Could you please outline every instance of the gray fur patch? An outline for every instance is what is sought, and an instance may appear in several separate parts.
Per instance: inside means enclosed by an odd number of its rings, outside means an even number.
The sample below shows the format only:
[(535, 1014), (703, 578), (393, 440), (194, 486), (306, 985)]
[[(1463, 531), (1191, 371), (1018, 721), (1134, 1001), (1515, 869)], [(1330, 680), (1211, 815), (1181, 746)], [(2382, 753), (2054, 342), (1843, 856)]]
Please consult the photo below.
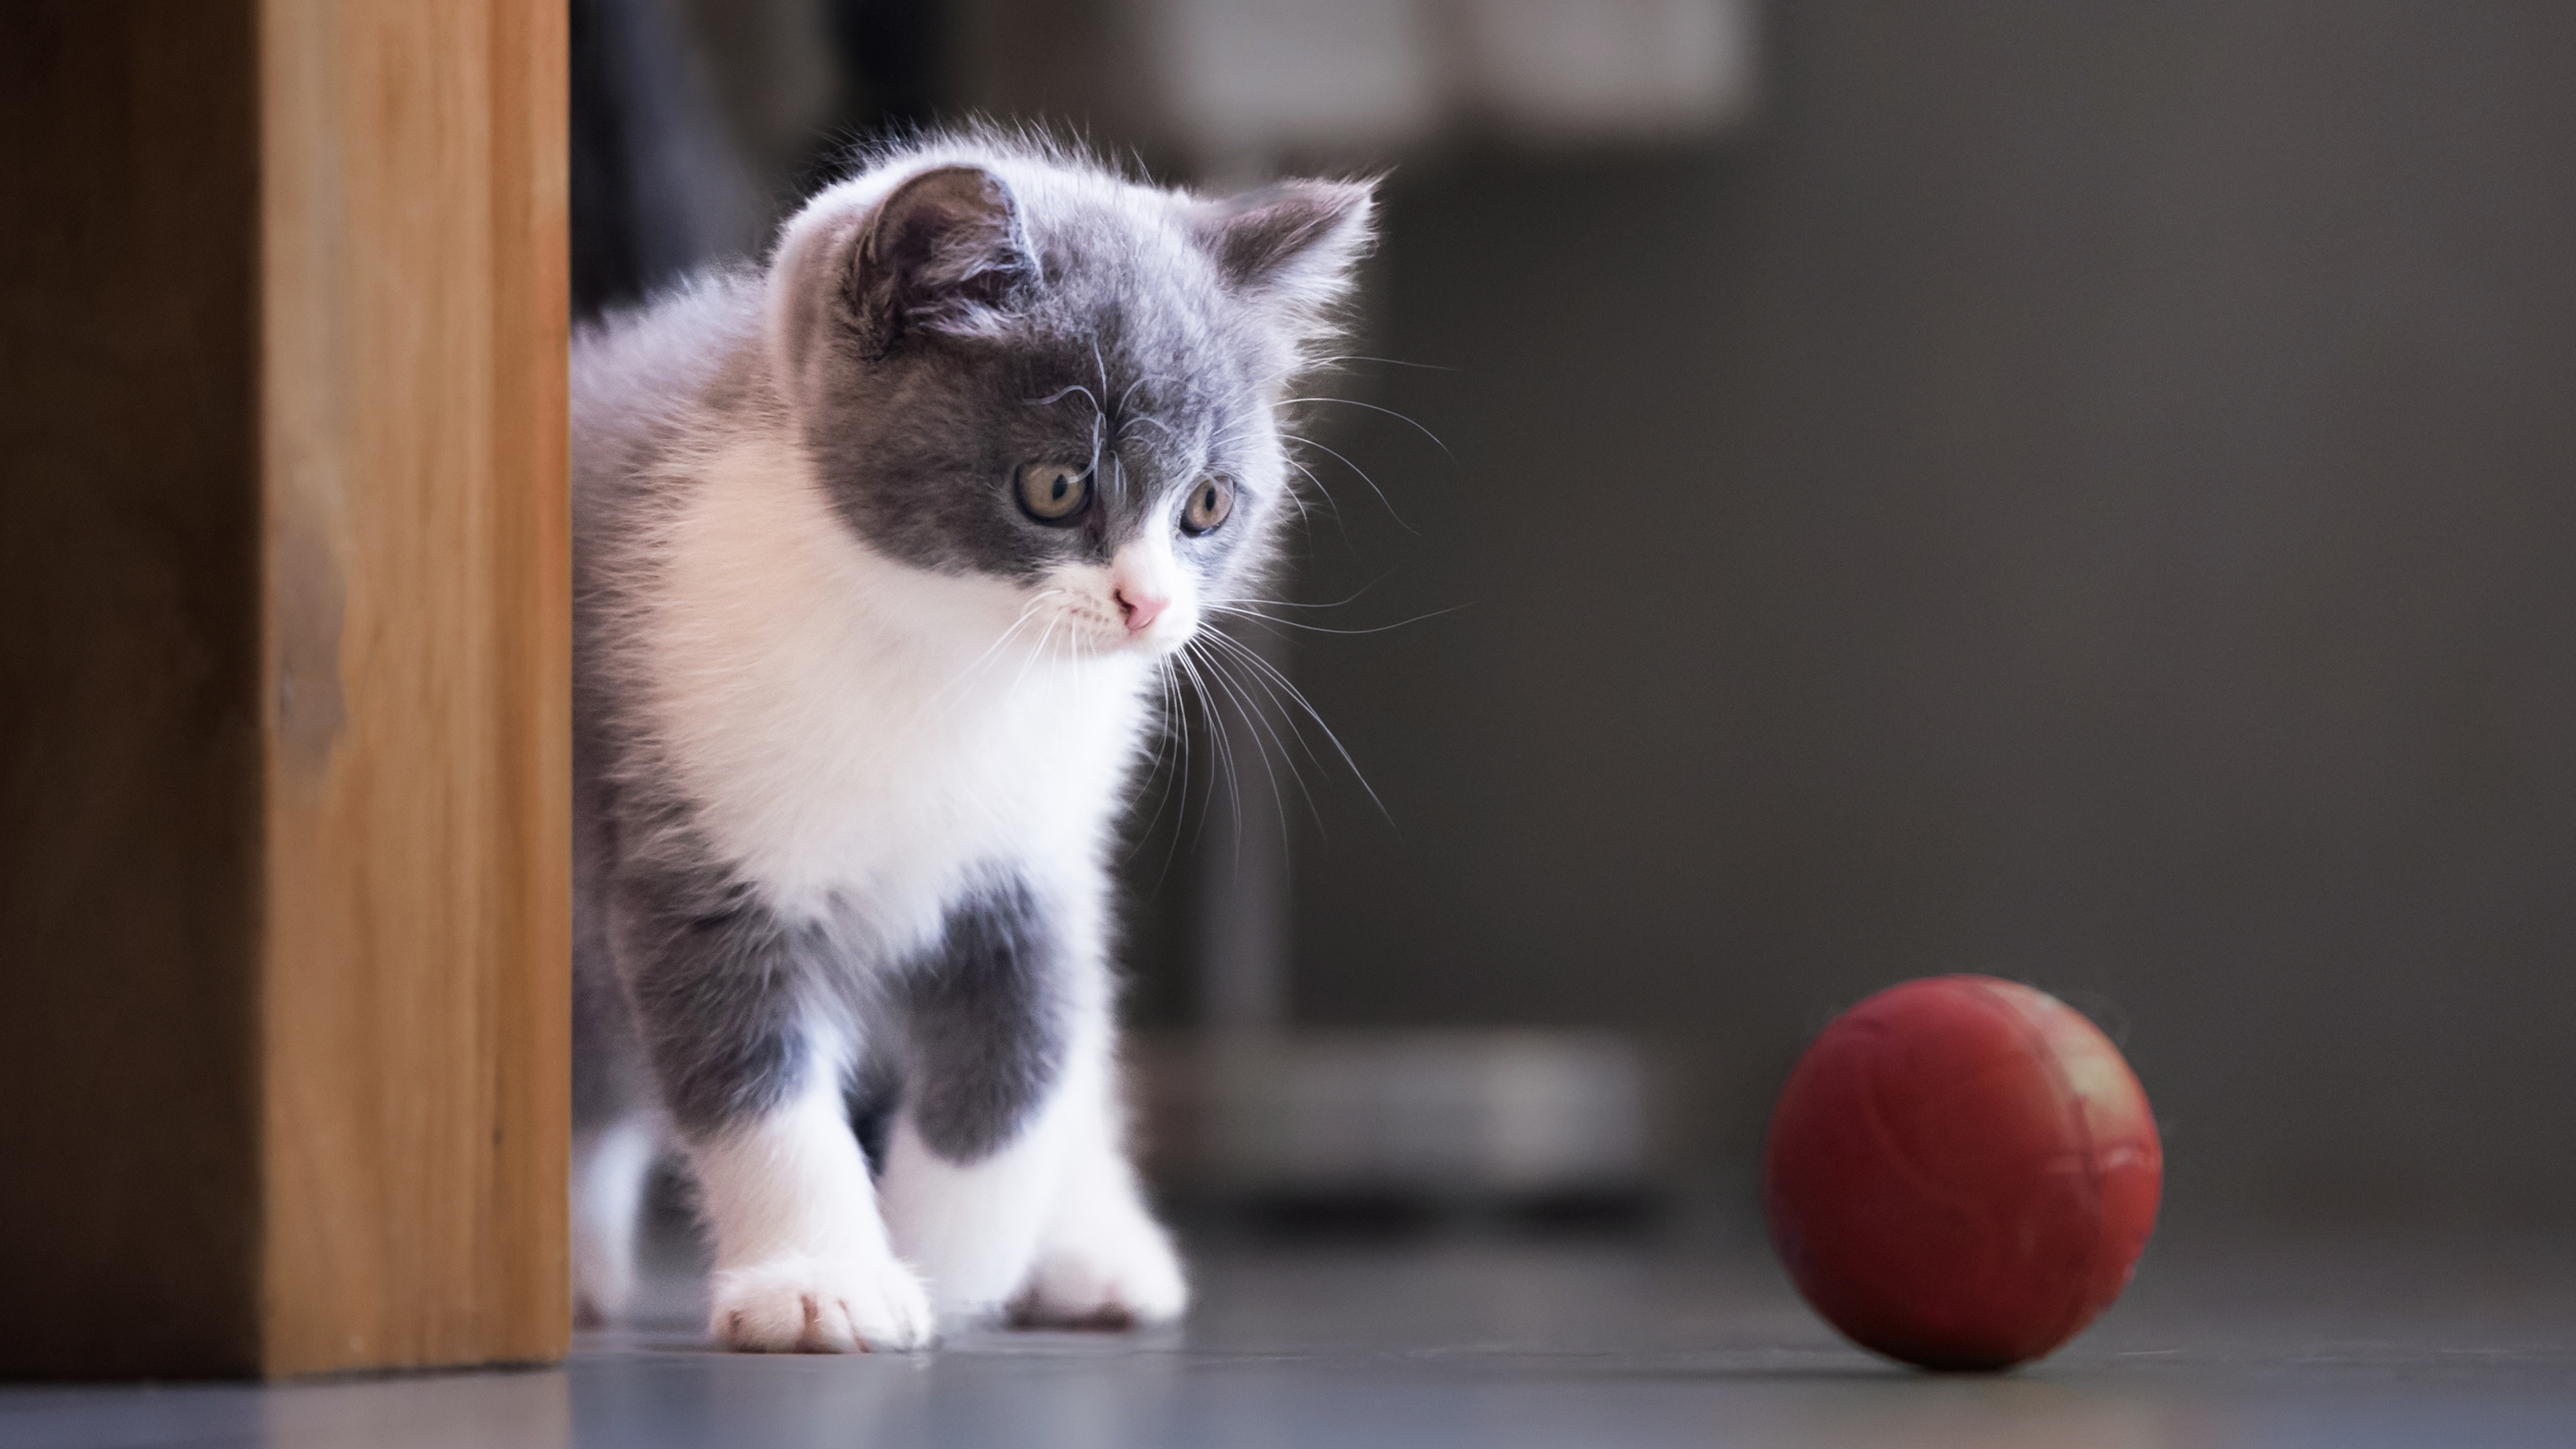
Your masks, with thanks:
[(634, 1023), (667, 1111), (682, 1131), (699, 1138), (778, 1108), (804, 1086), (811, 1058), (807, 1018), (834, 956), (823, 926), (786, 920), (748, 888), (712, 870), (664, 871), (626, 875), (613, 885), (608, 924), (633, 1008)]
[(995, 880), (951, 907), (941, 945), (904, 973), (899, 1003), (908, 1045), (908, 1087), (912, 1120), (926, 1145), (953, 1163), (981, 1160), (1012, 1139), (1052, 1091), (1062, 1072), (1067, 1048), (1066, 953), (1045, 908), (1023, 879), (1011, 874)]

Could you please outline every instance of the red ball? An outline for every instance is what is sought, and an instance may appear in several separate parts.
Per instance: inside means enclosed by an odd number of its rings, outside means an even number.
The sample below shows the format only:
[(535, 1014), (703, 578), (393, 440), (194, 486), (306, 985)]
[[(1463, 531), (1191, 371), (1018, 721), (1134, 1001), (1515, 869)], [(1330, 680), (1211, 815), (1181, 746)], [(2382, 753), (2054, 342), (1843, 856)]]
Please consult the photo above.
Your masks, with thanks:
[(1998, 1369), (2046, 1355), (2084, 1327), (2124, 1289), (2153, 1226), (2161, 1189), (2161, 1147), (2144, 1092), (2116, 1047), (2084, 1017), (2043, 992), (1992, 977), (1956, 975), (1905, 982), (1868, 998), (1833, 1020), (1800, 1058), (1778, 1100), (1766, 1146), (1765, 1205), (1776, 1249), (1803, 1296), (1826, 1320), (1865, 1348), (1931, 1369)]

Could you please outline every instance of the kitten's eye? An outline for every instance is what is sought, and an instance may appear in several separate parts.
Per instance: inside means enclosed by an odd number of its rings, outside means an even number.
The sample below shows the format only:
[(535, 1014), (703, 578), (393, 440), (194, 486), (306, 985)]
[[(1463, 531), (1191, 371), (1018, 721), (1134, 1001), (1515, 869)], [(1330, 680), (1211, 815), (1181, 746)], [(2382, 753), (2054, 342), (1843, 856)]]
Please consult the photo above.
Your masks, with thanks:
[(1091, 497), (1091, 481), (1087, 471), (1074, 466), (1058, 463), (1033, 463), (1022, 466), (1019, 474), (1018, 496), (1021, 507), (1033, 520), (1052, 525), (1069, 524), (1083, 512)]
[(1208, 478), (1197, 483), (1184, 508), (1181, 520), (1182, 531), (1194, 536), (1208, 533), (1219, 527), (1227, 520), (1233, 506), (1235, 490), (1231, 482), (1221, 478)]

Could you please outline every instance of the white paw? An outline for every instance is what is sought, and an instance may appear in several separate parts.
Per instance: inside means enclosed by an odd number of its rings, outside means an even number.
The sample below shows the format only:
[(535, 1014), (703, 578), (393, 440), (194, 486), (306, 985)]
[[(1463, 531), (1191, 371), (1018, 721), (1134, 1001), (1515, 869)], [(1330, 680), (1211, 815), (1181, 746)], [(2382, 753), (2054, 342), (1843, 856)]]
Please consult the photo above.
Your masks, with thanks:
[(1022, 1292), (1011, 1305), (1011, 1319), (1022, 1326), (1112, 1328), (1168, 1322), (1179, 1317), (1188, 1305), (1188, 1289), (1182, 1266), (1165, 1230), (1140, 1212), (1091, 1225), (1080, 1237), (1050, 1244), (1040, 1255)]
[(713, 1304), (709, 1334), (726, 1348), (745, 1351), (800, 1352), (904, 1351), (925, 1346), (934, 1335), (934, 1320), (923, 1284), (911, 1270), (890, 1256), (877, 1260), (796, 1257), (775, 1259), (751, 1267), (718, 1271), (711, 1277)]

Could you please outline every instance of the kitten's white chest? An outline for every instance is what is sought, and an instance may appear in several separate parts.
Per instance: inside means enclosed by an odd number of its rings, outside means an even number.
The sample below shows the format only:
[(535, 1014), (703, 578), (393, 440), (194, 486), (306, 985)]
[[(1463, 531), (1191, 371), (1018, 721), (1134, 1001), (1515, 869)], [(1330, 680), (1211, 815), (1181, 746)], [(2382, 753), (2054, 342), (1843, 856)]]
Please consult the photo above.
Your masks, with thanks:
[(943, 577), (889, 562), (863, 549), (804, 476), (791, 449), (743, 444), (716, 458), (659, 551), (665, 572), (642, 632), (656, 756), (690, 800), (711, 845), (787, 910), (855, 916), (896, 952), (929, 936), (963, 875), (981, 866), (1093, 859), (1108, 831), (1146, 717), (1142, 696), (1150, 665), (1131, 656), (1074, 656), (1019, 617), (1018, 591), (1001, 579)]

